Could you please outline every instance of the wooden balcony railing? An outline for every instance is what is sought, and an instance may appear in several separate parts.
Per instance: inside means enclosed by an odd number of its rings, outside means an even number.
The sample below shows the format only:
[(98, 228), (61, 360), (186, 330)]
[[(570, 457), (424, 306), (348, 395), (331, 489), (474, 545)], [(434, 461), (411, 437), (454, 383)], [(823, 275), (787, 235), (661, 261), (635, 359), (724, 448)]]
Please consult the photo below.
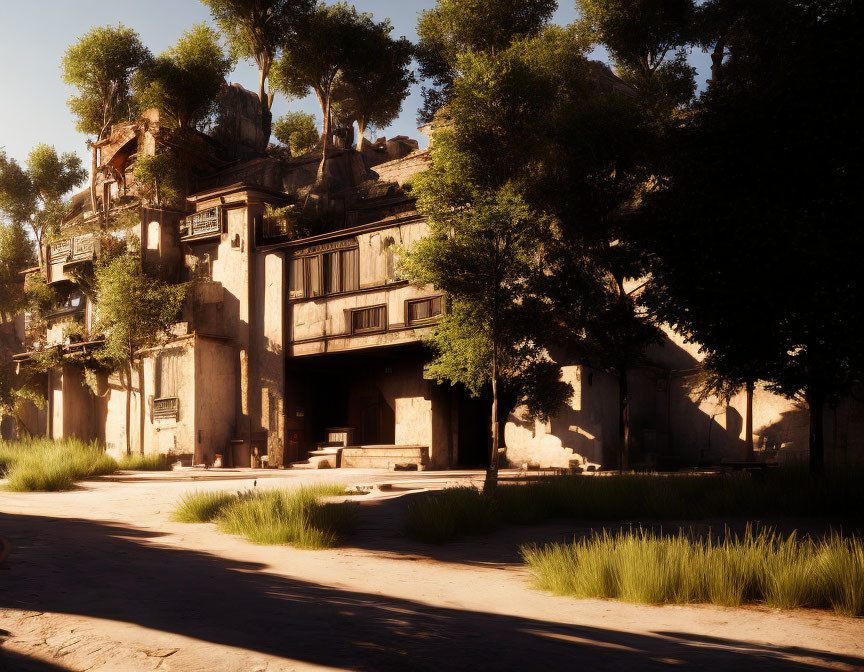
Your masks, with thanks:
[(189, 216), (185, 218), (181, 224), (181, 239), (195, 238), (198, 237), (222, 233), (221, 209), (218, 207), (212, 207)]
[(51, 263), (66, 263), (78, 261), (91, 260), (95, 258), (96, 250), (96, 238), (91, 234), (84, 234), (55, 242), (51, 244), (49, 259)]

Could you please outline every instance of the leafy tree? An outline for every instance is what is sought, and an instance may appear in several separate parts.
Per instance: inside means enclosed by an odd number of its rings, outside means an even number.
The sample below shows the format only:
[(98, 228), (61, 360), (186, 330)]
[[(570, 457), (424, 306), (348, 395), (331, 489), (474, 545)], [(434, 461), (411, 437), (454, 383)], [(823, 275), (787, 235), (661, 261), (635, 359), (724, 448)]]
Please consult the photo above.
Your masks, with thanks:
[[(131, 78), (138, 67), (150, 60), (151, 55), (135, 31), (118, 24), (118, 26), (94, 27), (67, 49), (61, 64), (64, 82), (74, 87), (79, 92), (68, 100), (68, 104), (77, 121), (77, 127), (80, 132), (94, 137), (96, 144), (108, 136), (112, 125), (132, 118), (135, 110), (134, 99), (131, 87)], [(92, 147), (92, 160), (90, 185), (92, 210), (96, 212), (95, 178), (97, 166), (97, 149), (94, 143)]]
[[(738, 20), (734, 44), (725, 55), (721, 72), (675, 134), (658, 175), (657, 188), (648, 195), (644, 236), (654, 256), (652, 304), (661, 315), (700, 342), (708, 355), (727, 363), (725, 374), (734, 380), (740, 370), (749, 378), (762, 378), (772, 390), (807, 401), (810, 415), (810, 467), (817, 474), (824, 468), (824, 405), (860, 381), (864, 367), (860, 350), (862, 300), (858, 253), (864, 240), (857, 222), (857, 195), (862, 177), (858, 124), (849, 83), (860, 89), (854, 70), (856, 44), (854, 27), (860, 26), (860, 13), (854, 2), (821, 0), (807, 3), (765, 2)], [(823, 44), (833, 44), (828, 54)]]
[(131, 87), (131, 78), (136, 69), (150, 58), (150, 52), (141, 42), (136, 32), (120, 24), (116, 28), (111, 26), (93, 28), (67, 49), (62, 61), (63, 81), (78, 90), (78, 94), (68, 100), (69, 107), (78, 120), (77, 125), (79, 131), (100, 140), (107, 136), (112, 124), (131, 119), (135, 108)]
[(462, 384), (477, 396), (489, 384), (492, 392), (492, 441), (486, 488), (496, 487), (501, 424), (519, 403), (525, 404), (531, 417), (547, 417), (555, 412), (572, 396), (572, 388), (561, 380), (560, 367), (549, 359), (542, 345), (542, 304), (532, 292), (532, 280), (543, 273), (537, 252), (547, 233), (544, 220), (529, 208), (511, 184), (495, 192), (474, 190), (456, 181), (444, 171), (435, 167), (415, 180), (413, 188), (418, 198), (418, 208), (427, 218), (431, 233), (417, 244), (403, 260), (402, 269), (417, 284), (431, 284), (447, 293), (450, 307), (430, 342), (436, 355), (427, 370), (436, 378)]
[(418, 116), (422, 123), (430, 123), (435, 113), (449, 98), (453, 83), (459, 72), (458, 58), (469, 52), (480, 52), (492, 54), (506, 50), (514, 39), (536, 35), (545, 27), (559, 4), (555, 0), (439, 0), (435, 8), (421, 11), (417, 29), (419, 41), (416, 53), (421, 77), (431, 81), (434, 88), (423, 90), (424, 106)]
[(333, 86), (339, 73), (360, 56), (360, 47), (363, 43), (363, 37), (369, 33), (378, 30), (389, 34), (389, 22), (375, 24), (370, 13), (357, 13), (355, 6), (340, 2), (333, 5), (319, 4), (314, 11), (304, 22), (302, 28), (291, 42), (284, 45), (281, 59), (273, 66), (271, 81), (273, 88), (292, 98), (302, 98), (311, 91), (315, 93), (322, 111), (322, 159), (318, 173), (318, 182), (322, 180), (329, 146), (332, 142), (332, 118), (331, 107)]
[(96, 271), (96, 305), (97, 329), (104, 337), (104, 346), (96, 356), (102, 364), (119, 371), (122, 384), (126, 392), (126, 452), (131, 455), (130, 411), (131, 407), (132, 372), (139, 360), (139, 350), (157, 345), (162, 338), (167, 337), (183, 305), (186, 291), (186, 285), (169, 285), (150, 277), (142, 270), (140, 260), (131, 254), (122, 254), (105, 265), (100, 265)]
[(414, 47), (406, 38), (395, 40), (388, 34), (393, 30), (387, 20), (361, 32), (358, 36), (360, 43), (353, 58), (346, 64), (336, 81), (333, 93), (334, 105), (338, 106), (341, 117), (357, 123), (358, 131), (357, 151), (362, 151), (366, 131), (370, 128), (383, 128), (390, 124), (400, 113), (402, 104), (415, 80), (409, 67), (413, 57)]
[(226, 56), (219, 42), (219, 36), (214, 30), (202, 23), (185, 32), (175, 45), (151, 62), (140, 68), (133, 78), (133, 85), (139, 109), (158, 108), (179, 128), (196, 128), (207, 122), (215, 114), (216, 99), (233, 65), (232, 60)]
[(74, 153), (65, 153), (59, 156), (53, 147), (42, 144), (37, 146), (29, 153), (26, 170), (13, 159), (8, 159), (0, 152), (0, 211), (12, 222), (29, 226), (36, 242), (40, 268), (45, 269), (44, 246), (46, 236), (56, 228), (67, 211), (67, 205), (63, 200), (64, 194), (85, 181), (86, 175), (79, 158)]
[(32, 264), (34, 259), (33, 246), (21, 224), (16, 222), (8, 224), (0, 223), (0, 324), (4, 324), (14, 319), (24, 308), (26, 301), (24, 282), (21, 272)]
[(0, 344), (0, 418), (7, 416), (15, 419), (19, 436), (31, 434), (24, 419), (25, 408), (30, 404), (42, 411), (46, 405), (46, 400), (36, 376), (26, 368), (16, 372), (16, 367), (8, 353), (4, 349)]
[(291, 156), (300, 156), (312, 151), (319, 142), (320, 138), (316, 125), (314, 115), (301, 112), (294, 111), (280, 117), (274, 125), (273, 134), (279, 141), (289, 148)]
[(163, 152), (155, 155), (139, 157), (134, 164), (133, 175), (138, 183), (141, 194), (146, 200), (159, 207), (176, 203), (180, 196), (179, 178), (177, 170), (177, 161), (174, 155), (168, 152)]
[(582, 17), (575, 23), (580, 36), (588, 44), (603, 44), (609, 50), (618, 74), (626, 81), (640, 90), (642, 98), (646, 103), (668, 109), (687, 103), (695, 93), (695, 69), (687, 63), (687, 46), (694, 40), (695, 0), (578, 0), (577, 5)]
[(271, 131), (273, 92), (267, 93), (267, 82), (279, 48), (296, 35), (300, 25), (315, 5), (315, 0), (202, 0), (202, 4), (208, 7), (219, 28), (229, 41), (232, 59), (252, 59), (257, 64), (259, 72), (259, 87), (258, 94), (262, 107), (262, 127), (268, 139)]

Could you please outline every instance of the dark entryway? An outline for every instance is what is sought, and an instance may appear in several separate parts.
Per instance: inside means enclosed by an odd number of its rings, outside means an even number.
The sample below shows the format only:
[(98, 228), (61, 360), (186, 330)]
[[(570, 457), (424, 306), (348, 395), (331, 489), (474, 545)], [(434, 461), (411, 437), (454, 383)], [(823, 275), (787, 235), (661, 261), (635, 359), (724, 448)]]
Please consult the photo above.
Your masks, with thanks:
[(459, 385), (458, 392), (459, 413), (458, 418), (458, 441), (457, 462), (460, 467), (484, 467), (488, 464), (491, 445), (491, 400), (485, 395), (478, 397), (473, 397), (463, 388)]

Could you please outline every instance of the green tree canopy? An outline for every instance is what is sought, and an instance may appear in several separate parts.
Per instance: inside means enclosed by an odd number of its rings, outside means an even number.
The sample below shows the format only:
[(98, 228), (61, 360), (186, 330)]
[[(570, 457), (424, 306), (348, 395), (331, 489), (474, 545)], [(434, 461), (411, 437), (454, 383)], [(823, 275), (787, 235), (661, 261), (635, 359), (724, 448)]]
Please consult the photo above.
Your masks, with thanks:
[(0, 222), (0, 323), (5, 323), (12, 320), (24, 309), (26, 302), (24, 279), (21, 272), (32, 265), (35, 260), (33, 246), (21, 224), (17, 222), (7, 223)]
[(141, 349), (154, 346), (169, 335), (171, 327), (176, 323), (185, 299), (186, 285), (169, 285), (149, 276), (141, 267), (140, 259), (130, 254), (123, 254), (96, 268), (96, 331), (104, 337), (104, 344), (96, 356), (102, 364), (120, 372), (126, 392), (126, 442), (127, 454), (131, 453), (130, 414), (131, 401), (132, 373)]
[(13, 223), (27, 225), (32, 231), (37, 247), (37, 258), (44, 271), (44, 245), (46, 236), (54, 231), (59, 225), (68, 208), (63, 196), (86, 179), (86, 174), (78, 157), (71, 153), (58, 154), (53, 147), (42, 144), (37, 146), (29, 153), (26, 170), (15, 161), (0, 153), (0, 212)]
[(695, 0), (578, 0), (577, 5), (581, 15), (576, 24), (580, 37), (588, 44), (601, 44), (607, 47), (620, 77), (639, 89), (646, 103), (667, 108), (679, 106), (691, 100), (695, 92), (695, 69), (687, 63), (686, 47), (695, 40)]
[(291, 156), (301, 156), (313, 150), (320, 140), (320, 136), (315, 121), (315, 115), (294, 111), (281, 116), (274, 124), (274, 135), (279, 141), (289, 148)]
[(332, 5), (319, 4), (311, 15), (306, 18), (295, 37), (283, 47), (282, 58), (272, 67), (271, 82), (274, 89), (283, 93), (290, 99), (303, 97), (311, 91), (315, 93), (322, 111), (322, 159), (318, 173), (319, 182), (323, 177), (328, 148), (332, 141), (331, 125), (332, 119), (331, 107), (333, 86), (338, 74), (357, 58), (362, 57), (360, 52), (366, 33), (377, 30), (389, 34), (389, 21), (376, 25), (370, 13), (359, 13), (354, 6), (342, 1)]
[(334, 105), (339, 107), (339, 117), (358, 123), (357, 151), (361, 151), (366, 131), (371, 128), (383, 128), (390, 124), (400, 113), (402, 104), (415, 80), (410, 68), (414, 50), (413, 46), (405, 37), (395, 40), (390, 35), (392, 28), (387, 20), (359, 32), (357, 47), (353, 56), (343, 68), (334, 85), (333, 95)]
[(178, 128), (195, 128), (207, 123), (215, 113), (216, 99), (233, 65), (232, 60), (226, 56), (215, 31), (202, 23), (185, 32), (175, 45), (151, 62), (140, 68), (133, 78), (133, 85), (139, 109), (158, 108)]
[(299, 25), (315, 5), (315, 0), (202, 0), (202, 4), (208, 7), (220, 30), (227, 37), (233, 60), (252, 59), (259, 69), (259, 99), (262, 105), (262, 126), (266, 136), (270, 136), (272, 118), (270, 112), (274, 94), (267, 92), (267, 84), (271, 69), (280, 47), (295, 35)]
[(421, 11), (417, 29), (419, 40), (416, 53), (421, 77), (430, 81), (434, 88), (423, 90), (424, 106), (419, 115), (422, 123), (428, 123), (449, 96), (450, 90), (459, 69), (458, 64), (459, 57), (469, 52), (484, 52), (492, 54), (506, 50), (514, 39), (538, 34), (547, 24), (558, 5), (557, 0), (439, 0), (435, 8)]
[(116, 26), (94, 27), (67, 49), (61, 65), (64, 81), (79, 91), (67, 101), (76, 119), (78, 130), (99, 140), (107, 136), (112, 124), (131, 119), (135, 110), (131, 87), (131, 77), (138, 67), (150, 58), (150, 52), (141, 42), (135, 31), (120, 24)]

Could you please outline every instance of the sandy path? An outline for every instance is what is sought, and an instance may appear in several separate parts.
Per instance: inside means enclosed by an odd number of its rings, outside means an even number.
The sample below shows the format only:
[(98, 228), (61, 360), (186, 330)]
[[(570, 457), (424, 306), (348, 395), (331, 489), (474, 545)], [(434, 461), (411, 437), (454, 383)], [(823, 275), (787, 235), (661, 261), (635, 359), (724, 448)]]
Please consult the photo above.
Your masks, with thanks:
[[(196, 481), (145, 476), (91, 483), (72, 493), (0, 494), (0, 534), (12, 540), (13, 550), (0, 575), (0, 670), (118, 670), (236, 671), (320, 669), (395, 670), (527, 670), (549, 665), (559, 669), (836, 669), (864, 669), (864, 622), (812, 611), (788, 612), (696, 606), (653, 607), (555, 597), (532, 590), (515, 552), (521, 540), (558, 538), (573, 530), (562, 525), (508, 529), (488, 538), (432, 548), (407, 539), (399, 533), (406, 499), (399, 492), (364, 498), (360, 528), (343, 549), (304, 552), (287, 547), (260, 547), (217, 532), (212, 525), (183, 525), (168, 521), (171, 506), (182, 492), (201, 487), (234, 490), (252, 486), (250, 477), (236, 480)], [(258, 479), (258, 487), (280, 487), (317, 479), (365, 483), (394, 480), (394, 474), (343, 471), (272, 473)], [(458, 475), (427, 473), (405, 476), (419, 487), (438, 486)]]

